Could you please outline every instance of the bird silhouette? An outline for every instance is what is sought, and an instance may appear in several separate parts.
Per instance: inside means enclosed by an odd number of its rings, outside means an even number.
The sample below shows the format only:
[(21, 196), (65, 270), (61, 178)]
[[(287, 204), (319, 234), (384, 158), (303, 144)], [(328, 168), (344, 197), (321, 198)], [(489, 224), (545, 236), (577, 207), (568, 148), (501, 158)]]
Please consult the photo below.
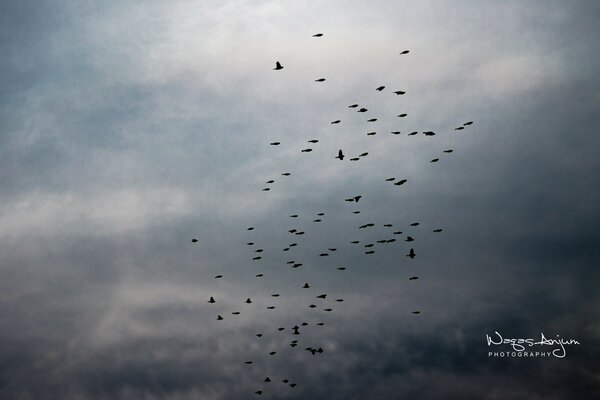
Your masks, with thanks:
[(402, 185), (407, 182), (407, 179), (402, 179), (402, 180), (395, 182), (394, 185), (398, 185), (396, 186)]
[(414, 222), (409, 225), (414, 227), (416, 226), (418, 226), (421, 224), (418, 222)]
[(464, 123), (463, 126), (468, 126), (473, 124), (473, 121), (471, 121)]
[(431, 131), (426, 131), (422, 133), (426, 136), (434, 136), (435, 134), (435, 132)]
[(283, 67), (278, 60), (276, 63), (276, 68), (275, 66), (274, 70), (279, 70), (283, 69)]
[(351, 158), (350, 161), (358, 161), (361, 159), (357, 157), (353, 157), (355, 158)]
[(315, 80), (315, 82), (323, 82), (327, 79), (324, 78), (320, 78), (320, 79)]
[(217, 316), (217, 320), (223, 320), (223, 317), (219, 315)]
[(444, 231), (441, 229), (437, 229), (433, 230), (433, 232), (438, 233)]
[(331, 124), (338, 124), (342, 121), (340, 120), (334, 120), (336, 121), (332, 121)]
[(308, 148), (301, 150), (301, 152), (310, 152), (313, 150), (311, 148)]
[(389, 133), (396, 135), (402, 134), (401, 133), (401, 131), (392, 131)]
[(380, 86), (375, 89), (378, 91), (383, 91), (381, 90), (385, 89), (385, 86)]
[(347, 107), (349, 108), (355, 108), (359, 106), (358, 104), (353, 104), (349, 106)]
[(408, 279), (410, 280), (416, 280), (419, 278), (417, 276), (413, 276)]
[(190, 241), (193, 243), (197, 243), (198, 241), (198, 239), (195, 239), (195, 238)]
[(341, 160), (343, 160), (345, 156), (343, 153), (344, 152), (340, 149), (337, 156), (334, 158)]
[(400, 114), (396, 117), (401, 117), (402, 118), (407, 116), (407, 114), (405, 113), (401, 113), (403, 114)]
[(371, 136), (376, 134), (376, 132), (369, 132), (368, 131), (367, 136)]
[(275, 182), (274, 180), (270, 180), (265, 183), (270, 184), (271, 184)]
[(434, 158), (436, 159), (432, 159), (430, 162), (434, 163), (439, 161), (439, 158)]
[(409, 133), (408, 136), (413, 136), (418, 134), (418, 132), (416, 131)]
[(361, 157), (365, 157), (370, 153), (366, 152), (363, 152), (365, 153), (362, 153), (358, 156)]
[(311, 139), (313, 140), (308, 140), (309, 143), (317, 143), (320, 141), (316, 139)]
[(223, 275), (216, 275), (214, 278), (216, 279), (223, 278)]
[(390, 182), (395, 180), (397, 178), (394, 177), (389, 178), (385, 179), (385, 180)]
[(215, 303), (215, 301), (213, 297), (211, 296), (209, 300), (208, 299), (208, 303)]
[(400, 51), (400, 55), (408, 54), (409, 52), (409, 50), (405, 50), (401, 52)]
[(310, 287), (308, 283), (305, 283), (303, 287), (304, 288), (310, 288)]
[(314, 34), (313, 37), (321, 37), (324, 35), (321, 33), (316, 33), (318, 34)]
[(447, 149), (449, 150), (445, 150), (442, 152), (447, 153), (451, 153), (454, 151), (451, 149)]
[(376, 122), (377, 120), (377, 118), (374, 118), (367, 120), (367, 122)]
[(271, 142), (270, 145), (275, 146), (282, 144), (279, 142)]
[(407, 92), (403, 91), (395, 91), (394, 93), (397, 95), (403, 95)]
[(407, 254), (407, 257), (411, 258), (411, 260), (412, 258), (413, 260), (416, 255), (416, 254), (413, 248), (411, 248), (409, 252), (409, 254)]
[(362, 113), (369, 111), (367, 110), (369, 109), (362, 107), (364, 108), (360, 108), (357, 112)]
[(280, 174), (283, 176), (290, 176), (291, 174), (287, 172), (285, 173)]
[(328, 294), (322, 294), (315, 297), (321, 299), (326, 299), (327, 295)]
[(251, 299), (249, 298), (247, 298), (245, 302), (247, 304), (248, 304), (252, 303)]

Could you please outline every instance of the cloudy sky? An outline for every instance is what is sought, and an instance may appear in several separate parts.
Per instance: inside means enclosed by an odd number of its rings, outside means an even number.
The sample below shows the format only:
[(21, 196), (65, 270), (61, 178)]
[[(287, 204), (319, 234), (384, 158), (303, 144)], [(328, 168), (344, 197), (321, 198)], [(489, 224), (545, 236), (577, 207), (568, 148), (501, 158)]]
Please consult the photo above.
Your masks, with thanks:
[[(595, 1), (193, 1), (7, 1), (0, 5), (0, 398), (11, 399), (228, 399), (283, 399), (594, 399), (600, 397), (600, 156), (600, 4)], [(581, 344), (566, 347), (566, 357), (490, 357), (488, 351), (510, 350), (510, 346), (487, 346), (486, 337), (496, 331), (506, 338), (573, 338)], [(347, 107), (355, 103), (369, 110), (363, 114)], [(347, 156), (342, 162), (333, 158), (341, 147)], [(385, 179), (408, 180), (400, 187)], [(324, 349), (312, 356), (305, 347)], [(361, 194), (359, 203), (344, 200)], [(272, 71), (278, 60), (285, 69)], [(416, 258), (405, 257), (412, 247)]]

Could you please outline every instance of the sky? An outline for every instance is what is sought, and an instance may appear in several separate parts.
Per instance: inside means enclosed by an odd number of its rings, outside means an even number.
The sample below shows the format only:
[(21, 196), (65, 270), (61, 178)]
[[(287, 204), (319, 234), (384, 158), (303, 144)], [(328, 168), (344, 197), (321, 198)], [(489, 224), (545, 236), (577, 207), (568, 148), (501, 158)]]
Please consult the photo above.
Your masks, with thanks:
[[(593, 1), (253, 1), (6, 1), (0, 5), (0, 399), (232, 400), (254, 398), (277, 399), (595, 399), (600, 397), (600, 233), (600, 3)], [(576, 340), (563, 357), (490, 356), (490, 352), (512, 352), (510, 344), (487, 344), (497, 333), (504, 338), (563, 338)], [(546, 351), (553, 346), (536, 345), (526, 351)], [(369, 109), (359, 114), (352, 104)], [(334, 159), (341, 148), (346, 158)], [(324, 350), (313, 355), (306, 347)], [(359, 202), (344, 201), (360, 194)], [(285, 68), (273, 71), (277, 60)]]

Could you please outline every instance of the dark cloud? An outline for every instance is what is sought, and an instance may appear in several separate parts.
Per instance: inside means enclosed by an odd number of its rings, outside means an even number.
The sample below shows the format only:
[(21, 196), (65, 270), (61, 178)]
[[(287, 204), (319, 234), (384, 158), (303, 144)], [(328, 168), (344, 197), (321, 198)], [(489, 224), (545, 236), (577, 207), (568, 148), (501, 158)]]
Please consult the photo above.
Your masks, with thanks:
[[(595, 2), (418, 2), (386, 2), (373, 6), (358, 2), (285, 6), (267, 1), (258, 3), (124, 2), (114, 5), (50, 2), (4, 2), (1, 7), (0, 143), (0, 397), (4, 399), (243, 399), (262, 389), (262, 398), (327, 399), (591, 399), (600, 396), (597, 273), (600, 212), (599, 151), (598, 6)], [(489, 358), (485, 335), (497, 331), (512, 338), (560, 335), (580, 341), (564, 358)], [(354, 102), (367, 106), (375, 125), (347, 107)], [(333, 159), (340, 147), (348, 157), (368, 152), (358, 163)], [(400, 188), (384, 180), (392, 176), (408, 181)], [(413, 131), (435, 130), (436, 136), (406, 135)], [(323, 354), (310, 355), (306, 346), (323, 347)], [(470, 119), (475, 124), (460, 132), (453, 129)], [(418, 254), (414, 261), (405, 257), (412, 246)], [(344, 202), (344, 198), (363, 195), (359, 203)], [(280, 60), (285, 68), (273, 73), (274, 60)], [(316, 138), (312, 153), (299, 152)], [(292, 335), (291, 326), (303, 324), (300, 335)], [(281, 382), (284, 377), (299, 384), (293, 389)], [(403, 97), (390, 94), (395, 89), (407, 90)], [(287, 233), (293, 228), (307, 232), (301, 236)], [(407, 119), (390, 117), (406, 111)], [(370, 242), (375, 254), (364, 254)], [(304, 264), (292, 269), (289, 260)]]

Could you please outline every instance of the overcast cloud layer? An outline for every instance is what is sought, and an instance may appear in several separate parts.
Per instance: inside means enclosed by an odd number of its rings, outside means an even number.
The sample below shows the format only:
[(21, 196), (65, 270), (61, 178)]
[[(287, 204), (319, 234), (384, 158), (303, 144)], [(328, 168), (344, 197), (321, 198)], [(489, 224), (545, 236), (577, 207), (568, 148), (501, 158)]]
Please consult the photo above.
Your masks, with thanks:
[[(0, 5), (0, 399), (228, 399), (266, 398), (271, 399), (600, 399), (600, 233), (600, 3), (593, 1), (383, 1), (379, 2), (169, 1), (2, 1)], [(486, 336), (496, 331), (508, 338), (570, 337), (581, 343), (567, 348), (566, 358), (489, 358)], [(370, 110), (363, 114), (347, 107), (355, 102)], [(408, 180), (402, 187), (384, 180), (390, 177)], [(303, 348), (313, 346), (325, 349), (314, 356)], [(474, 124), (459, 132), (453, 129), (472, 119)], [(344, 162), (333, 159), (341, 147), (346, 155)], [(412, 246), (418, 255), (412, 260), (405, 256)], [(292, 228), (307, 232), (302, 236), (287, 233)], [(343, 200), (361, 194), (359, 204)], [(348, 160), (364, 152), (370, 153), (356, 162)], [(290, 328), (303, 323), (298, 336)], [(370, 242), (375, 254), (364, 254)], [(277, 60), (285, 67), (273, 72)], [(304, 264), (292, 269), (289, 260)]]

